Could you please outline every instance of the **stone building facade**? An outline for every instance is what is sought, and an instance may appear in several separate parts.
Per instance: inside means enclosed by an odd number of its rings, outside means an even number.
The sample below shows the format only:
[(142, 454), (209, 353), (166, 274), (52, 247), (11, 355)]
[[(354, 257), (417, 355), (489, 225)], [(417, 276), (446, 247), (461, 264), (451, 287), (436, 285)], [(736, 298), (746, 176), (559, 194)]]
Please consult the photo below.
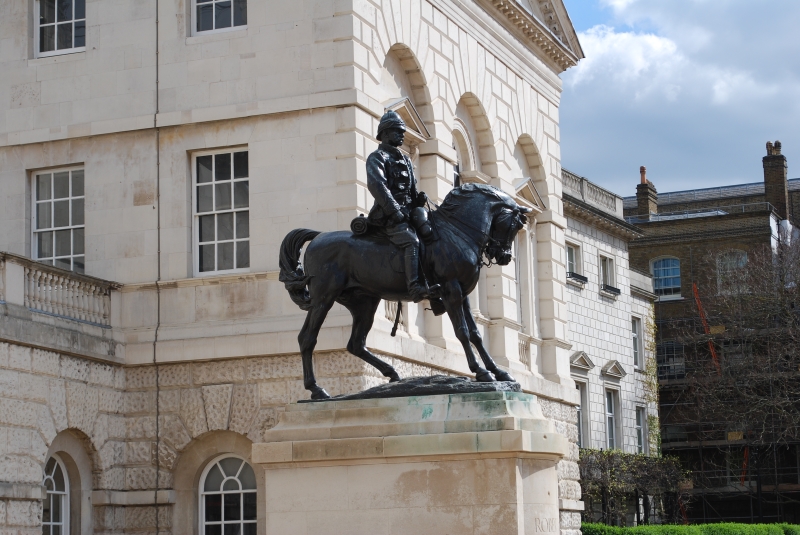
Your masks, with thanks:
[(598, 449), (619, 449), (629, 453), (658, 454), (657, 434), (659, 429), (656, 391), (652, 391), (655, 382), (648, 375), (655, 373), (653, 343), (653, 305), (655, 298), (652, 285), (652, 277), (629, 266), (629, 242), (642, 235), (640, 231), (625, 221), (622, 212), (622, 198), (573, 173), (563, 170), (565, 215), (568, 221), (566, 240), (568, 267), (567, 279), (569, 296), (570, 338), (573, 343), (571, 361), (572, 374), (580, 394), (579, 447)]
[[(487, 269), (471, 301), (491, 353), (538, 401), (560, 432), (576, 442), (578, 396), (571, 369), (570, 308), (564, 241), (569, 230), (562, 200), (559, 136), (560, 74), (583, 56), (562, 1), (529, 0), (373, 0), (158, 2), (154, 0), (76, 1), (57, 11), (49, 0), (11, 0), (0, 5), (0, 221), (0, 494), (0, 526), (13, 533), (221, 533), (220, 492), (209, 487), (216, 477), (238, 481), (240, 508), (233, 524), (244, 533), (268, 533), (270, 520), (249, 500), (263, 488), (263, 471), (248, 472), (251, 446), (273, 425), (286, 405), (304, 397), (296, 337), (304, 318), (277, 279), (278, 248), (285, 233), (299, 227), (338, 231), (371, 206), (363, 162), (376, 145), (374, 131), (385, 108), (396, 109), (412, 127), (407, 145), (423, 190), (438, 203), (456, 183), (481, 182), (503, 189), (534, 211), (528, 227), (519, 233), (514, 263)], [(468, 374), (462, 350), (446, 317), (434, 317), (423, 305), (406, 307), (398, 337), (389, 336), (394, 309), (385, 305), (367, 342), (403, 375)], [(317, 363), (321, 385), (332, 394), (359, 391), (385, 379), (344, 350), (351, 320), (344, 308), (333, 308), (319, 337)], [(570, 535), (579, 529), (581, 505), (576, 444), (558, 466), (560, 520), (552, 529)], [(457, 497), (449, 496), (438, 505), (458, 509)], [(624, 297), (623, 316), (638, 305)], [(309, 518), (307, 532), (320, 531)]]
[[(677, 415), (695, 405), (687, 401), (688, 350), (682, 342), (682, 332), (692, 325), (702, 332), (694, 287), (709, 318), (714, 316), (714, 298), (723, 293), (721, 271), (727, 268), (722, 261), (734, 267), (744, 265), (752, 252), (778, 244), (779, 240), (796, 240), (798, 209), (800, 205), (800, 179), (788, 180), (788, 164), (780, 142), (767, 142), (767, 154), (762, 158), (765, 179), (761, 182), (673, 192), (658, 193), (642, 166), (635, 196), (627, 197), (623, 201), (625, 220), (641, 232), (629, 245), (631, 268), (652, 274), (656, 295), (655, 314), (657, 330), (656, 349), (662, 430), (661, 440), (664, 453), (679, 457), (687, 468), (693, 472), (694, 497), (685, 517), (696, 522), (758, 521), (755, 484), (745, 480), (747, 469), (746, 442), (736, 435), (717, 432), (711, 416), (696, 413), (690, 418)], [(769, 465), (764, 485), (770, 492), (763, 509), (765, 521), (796, 522), (800, 517), (796, 504), (800, 482), (800, 444), (782, 444), (780, 448), (773, 448), (764, 463)], [(751, 457), (750, 466), (758, 465)]]

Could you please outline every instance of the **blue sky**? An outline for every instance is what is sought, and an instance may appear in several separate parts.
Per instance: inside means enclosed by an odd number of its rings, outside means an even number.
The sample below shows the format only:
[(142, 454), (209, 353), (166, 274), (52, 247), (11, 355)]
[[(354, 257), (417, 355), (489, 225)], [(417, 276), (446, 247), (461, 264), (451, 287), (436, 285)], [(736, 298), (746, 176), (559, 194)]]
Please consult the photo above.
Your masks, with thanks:
[(623, 196), (634, 195), (640, 164), (648, 167), (648, 177), (660, 192), (760, 181), (764, 179), (761, 163), (766, 141), (780, 139), (789, 163), (789, 176), (800, 178), (800, 0), (776, 0), (764, 5), (747, 0), (564, 0), (587, 58), (565, 73), (560, 117), (563, 166)]

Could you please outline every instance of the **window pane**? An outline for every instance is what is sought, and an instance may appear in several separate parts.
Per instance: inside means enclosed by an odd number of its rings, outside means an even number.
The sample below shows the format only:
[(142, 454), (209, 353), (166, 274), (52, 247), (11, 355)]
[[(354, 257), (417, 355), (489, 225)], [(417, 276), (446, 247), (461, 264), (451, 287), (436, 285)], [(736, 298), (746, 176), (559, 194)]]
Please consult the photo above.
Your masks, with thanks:
[(57, 267), (66, 270), (71, 270), (72, 266), (71, 265), (71, 260), (68, 256), (67, 258), (56, 259), (54, 262), (55, 267)]
[(236, 268), (245, 268), (250, 267), (249, 241), (242, 241), (240, 242), (236, 242)]
[(211, 245), (200, 245), (200, 272), (215, 271), (215, 247), (212, 243)]
[(231, 188), (230, 183), (226, 182), (227, 183), (215, 184), (215, 210), (227, 210), (231, 208)]
[(229, 524), (225, 526), (224, 531), (224, 535), (240, 535), (241, 524)]
[(57, 49), (61, 50), (73, 48), (73, 24), (71, 23), (57, 25)]
[(240, 504), (241, 494), (228, 494), (224, 495), (224, 521), (237, 520), (241, 520), (241, 515)]
[(40, 28), (40, 52), (49, 52), (55, 50), (55, 26), (44, 26)]
[(54, 209), (54, 227), (62, 227), (69, 226), (69, 213), (70, 203), (67, 199), (63, 201), (57, 201), (53, 203)]
[(233, 257), (234, 244), (231, 242), (224, 243), (218, 244), (218, 270), (224, 270), (233, 269), (234, 266)]
[(69, 197), (70, 190), (69, 189), (69, 172), (59, 172), (54, 174), (54, 198), (57, 199), (65, 198)]
[(85, 0), (75, 0), (74, 5), (74, 18), (77, 20), (85, 18)]
[(236, 212), (236, 239), (241, 239), (249, 237), (249, 212), (246, 211), (242, 212)]
[(74, 47), (85, 47), (85, 21), (80, 22), (76, 22), (74, 28)]
[(55, 231), (55, 256), (66, 256), (71, 254), (71, 230), (64, 230), (60, 231)]
[(51, 516), (52, 522), (62, 522), (62, 501), (60, 496), (54, 495), (51, 503), (52, 508), (51, 511)]
[[(48, 496), (43, 502), (43, 509), (42, 522), (50, 522), (50, 512), (51, 508), (50, 503), (52, 499), (52, 496)], [(49, 533), (48, 531), (42, 531), (45, 533)], [(48, 527), (43, 527), (44, 530)]]
[(231, 4), (230, 0), (225, 2), (218, 2), (215, 4), (216, 8), (216, 23), (215, 28), (224, 28), (231, 27)]
[(47, 200), (51, 198), (51, 177), (50, 173), (45, 175), (38, 175), (36, 183), (37, 193), (37, 200)]
[(244, 535), (256, 535), (257, 531), (257, 524), (255, 523), (250, 523), (248, 524), (244, 524)]
[(57, 21), (59, 22), (68, 21), (72, 20), (72, 0), (57, 0)]
[(82, 274), (85, 272), (85, 264), (83, 256), (77, 256), (73, 258), (73, 271)]
[(215, 180), (220, 181), (231, 180), (231, 153), (226, 153), (224, 154), (218, 154), (214, 156), (215, 160)]
[(200, 213), (205, 212), (209, 212), (213, 210), (213, 198), (212, 200), (213, 193), (211, 184), (206, 186), (199, 186), (197, 189), (197, 211)]
[(237, 491), (241, 490), (240, 484), (239, 484), (238, 480), (234, 479), (227, 479), (224, 484), (223, 486), (223, 490), (226, 491)]
[(200, 217), (199, 240), (201, 242), (205, 242), (214, 241), (215, 235), (215, 215), (209, 215)]
[(38, 256), (39, 259), (49, 258), (53, 256), (53, 232), (43, 232), (37, 234)]
[(197, 183), (204, 183), (211, 182), (212, 178), (212, 156), (201, 156), (196, 158), (197, 171)]
[(72, 225), (84, 225), (84, 199), (72, 199), (72, 212), (71, 216), (72, 220)]
[(222, 496), (219, 494), (211, 494), (205, 496), (205, 521), (221, 521), (222, 519), (221, 514)]
[(255, 520), (257, 513), (257, 495), (254, 491), (250, 493), (245, 493), (243, 496), (244, 503), (243, 506), (243, 520)]
[(220, 525), (207, 525), (205, 528), (205, 534), (208, 535), (221, 535), (222, 533), (222, 526)]
[(217, 240), (233, 240), (233, 213), (226, 213), (217, 215)]
[(243, 462), (242, 460), (234, 457), (230, 457), (225, 459), (224, 459), (219, 463), (222, 469), (226, 476), (233, 477), (237, 475), (241, 466)]
[(78, 228), (73, 230), (73, 254), (84, 254), (84, 228)]
[[(220, 490), (221, 484), (224, 478), (223, 474), (220, 472), (219, 467), (215, 464), (211, 469), (207, 475), (206, 480), (204, 486), (204, 490), (208, 492), (209, 491), (215, 492)], [(213, 251), (213, 245), (212, 248)]]
[(251, 466), (245, 463), (245, 465), (243, 466), (239, 475), (239, 479), (242, 485), (242, 488), (246, 490), (249, 489), (253, 490), (256, 489), (256, 481), (254, 472)]
[(84, 196), (84, 170), (77, 170), (72, 172), (72, 197), (79, 197)]
[(62, 532), (61, 527), (60, 525), (53, 525), (52, 528), (51, 535), (61, 535)]
[(249, 206), (249, 181), (243, 181), (239, 182), (234, 182), (234, 208), (245, 208)]
[(247, 0), (234, 0), (233, 6), (234, 12), (234, 26), (239, 26), (247, 24)]
[(248, 161), (248, 154), (247, 150), (242, 152), (238, 152), (233, 154), (234, 166), (234, 178), (245, 178), (249, 176)]
[(37, 209), (37, 229), (42, 229), (51, 228), (52, 224), (51, 213), (52, 203), (48, 202), (43, 203), (39, 203), (36, 205)]
[(40, 5), (40, 24), (49, 24), (55, 22), (55, 0), (41, 0)]
[(198, 32), (202, 31), (213, 30), (213, 5), (209, 4), (207, 5), (197, 5), (197, 30)]

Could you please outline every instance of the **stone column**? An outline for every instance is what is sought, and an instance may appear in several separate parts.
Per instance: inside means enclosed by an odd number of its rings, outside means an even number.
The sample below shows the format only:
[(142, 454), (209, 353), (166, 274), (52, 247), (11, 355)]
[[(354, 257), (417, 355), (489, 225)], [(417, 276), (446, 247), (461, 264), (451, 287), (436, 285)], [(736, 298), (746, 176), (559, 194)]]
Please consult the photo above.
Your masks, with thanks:
[[(419, 189), (426, 192), (431, 201), (438, 204), (442, 202), (444, 198), (453, 188), (453, 176), (452, 167), (456, 160), (456, 150), (437, 139), (432, 139), (418, 146), (419, 156), (418, 165), (416, 170)], [(448, 315), (434, 316), (430, 310), (424, 310), (425, 338), (428, 343), (447, 349), (461, 350), (462, 346), (455, 336), (451, 323)]]

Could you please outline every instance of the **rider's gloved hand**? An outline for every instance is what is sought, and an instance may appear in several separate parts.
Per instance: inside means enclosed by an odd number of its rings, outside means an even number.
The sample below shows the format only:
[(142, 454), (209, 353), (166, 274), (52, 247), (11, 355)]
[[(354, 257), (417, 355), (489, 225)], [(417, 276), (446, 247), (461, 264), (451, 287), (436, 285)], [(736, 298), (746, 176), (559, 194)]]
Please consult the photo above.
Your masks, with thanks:
[(394, 226), (399, 224), (403, 222), (405, 218), (402, 212), (398, 210), (390, 216), (389, 217), (388, 221), (390, 225)]
[(428, 197), (424, 191), (420, 191), (417, 196), (416, 201), (416, 205), (419, 206), (424, 207), (428, 202)]

